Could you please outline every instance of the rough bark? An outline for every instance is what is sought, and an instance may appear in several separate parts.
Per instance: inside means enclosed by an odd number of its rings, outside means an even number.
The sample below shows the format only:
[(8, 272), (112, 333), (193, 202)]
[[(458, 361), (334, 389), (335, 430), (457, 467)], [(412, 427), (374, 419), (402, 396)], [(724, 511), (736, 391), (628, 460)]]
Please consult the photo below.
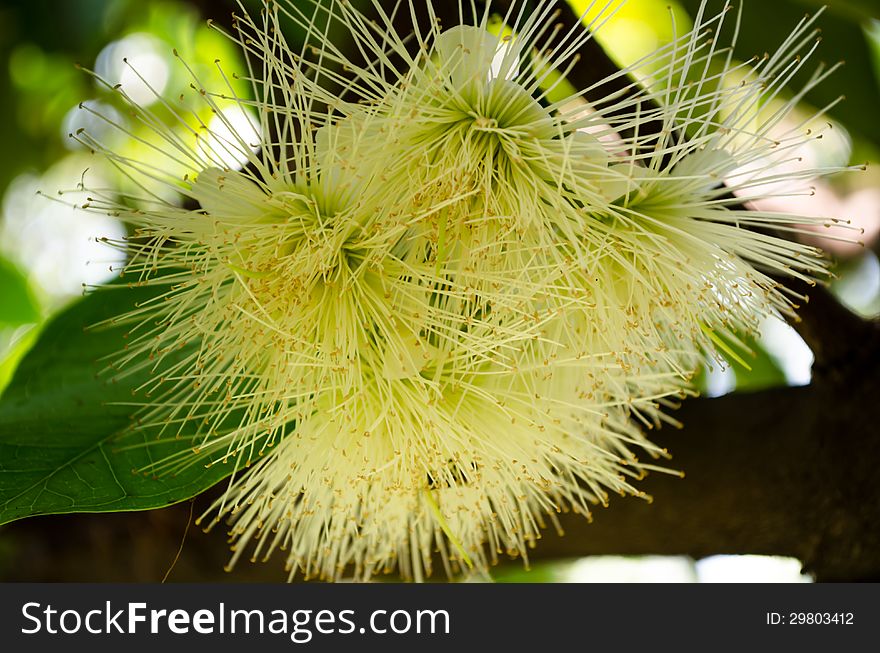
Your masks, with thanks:
[(878, 497), (880, 442), (872, 409), (880, 386), (875, 371), (870, 378), (854, 379), (853, 386), (819, 385), (779, 389), (750, 394), (732, 394), (721, 398), (689, 400), (677, 415), (687, 426), (678, 433), (661, 433), (659, 439), (675, 454), (671, 464), (687, 473), (684, 479), (653, 474), (640, 487), (653, 496), (653, 503), (621, 498), (596, 513), (592, 525), (572, 514), (562, 518), (565, 537), (548, 534), (534, 552), (534, 558), (565, 557), (608, 553), (686, 555), (698, 558), (716, 554), (756, 554), (796, 556), (820, 580), (880, 580), (880, 501)]

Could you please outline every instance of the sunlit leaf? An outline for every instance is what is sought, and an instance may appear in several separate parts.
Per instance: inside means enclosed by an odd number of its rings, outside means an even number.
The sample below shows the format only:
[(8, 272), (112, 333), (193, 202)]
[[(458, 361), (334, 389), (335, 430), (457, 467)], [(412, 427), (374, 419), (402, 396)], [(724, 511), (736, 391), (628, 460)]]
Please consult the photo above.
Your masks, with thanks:
[(2, 396), (3, 391), (11, 380), (17, 366), (21, 360), (36, 341), (40, 331), (39, 326), (35, 325), (8, 344), (0, 357), (0, 396)]
[(736, 391), (754, 391), (787, 385), (786, 376), (779, 364), (757, 340), (750, 336), (743, 340), (752, 353), (746, 356), (750, 369), (746, 370), (742, 366), (732, 365), (736, 380)]
[(40, 309), (25, 277), (15, 265), (4, 257), (0, 255), (0, 326), (15, 326), (39, 321), (40, 317)]

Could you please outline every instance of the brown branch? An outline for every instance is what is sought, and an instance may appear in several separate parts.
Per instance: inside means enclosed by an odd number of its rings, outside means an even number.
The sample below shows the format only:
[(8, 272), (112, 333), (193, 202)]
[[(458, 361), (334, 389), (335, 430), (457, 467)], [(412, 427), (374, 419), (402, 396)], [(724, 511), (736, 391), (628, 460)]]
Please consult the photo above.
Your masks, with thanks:
[[(654, 474), (639, 487), (654, 496), (652, 504), (632, 499), (614, 499), (608, 509), (599, 509), (592, 525), (576, 515), (565, 515), (561, 520), (567, 536), (547, 535), (534, 552), (534, 558), (556, 558), (608, 553), (686, 555), (698, 558), (715, 554), (754, 554), (785, 555), (798, 558), (821, 580), (880, 579), (880, 467), (880, 440), (872, 408), (880, 387), (880, 377), (875, 370), (871, 378), (845, 383), (781, 389), (752, 394), (733, 394), (717, 399), (688, 401), (676, 416), (687, 425), (681, 432), (654, 434), (674, 453), (673, 466), (686, 472), (685, 479)], [(879, 362), (875, 345), (872, 362)]]
[(814, 377), (834, 376), (839, 377), (845, 373), (844, 367), (862, 364), (863, 344), (878, 337), (876, 324), (857, 315), (842, 304), (824, 284), (817, 284), (813, 286), (799, 280), (777, 278), (778, 281), (796, 293), (807, 297), (807, 302), (798, 302), (797, 320), (790, 320), (791, 324), (812, 350), (815, 360), (812, 369)]

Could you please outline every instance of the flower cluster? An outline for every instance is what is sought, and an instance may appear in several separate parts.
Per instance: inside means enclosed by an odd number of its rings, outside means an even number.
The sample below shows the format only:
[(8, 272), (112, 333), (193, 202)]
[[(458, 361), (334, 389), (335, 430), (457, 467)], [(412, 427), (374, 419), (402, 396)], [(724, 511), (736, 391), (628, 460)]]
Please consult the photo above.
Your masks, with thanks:
[[(145, 165), (109, 151), (83, 132), (79, 137), (143, 183), (139, 200), (94, 190), (90, 208), (112, 212), (133, 226), (124, 276), (157, 287), (157, 297), (118, 319), (132, 324), (130, 344), (114, 363), (122, 374), (145, 368), (162, 370), (147, 386), (139, 422), (193, 441), (192, 449), (158, 462), (151, 471), (161, 474), (193, 464), (230, 465), (229, 488), (202, 519), (230, 522), (236, 559), (246, 550), (256, 558), (284, 549), (289, 574), (332, 579), (352, 573), (360, 579), (388, 569), (418, 580), (430, 573), (435, 555), (449, 574), (490, 565), (500, 553), (524, 556), (560, 510), (585, 514), (615, 493), (644, 496), (634, 484), (667, 453), (644, 438), (643, 431), (673, 420), (663, 412), (683, 396), (701, 359), (724, 336), (753, 331), (764, 316), (793, 310), (773, 275), (810, 277), (824, 271), (819, 251), (778, 236), (779, 230), (796, 231), (807, 218), (745, 210), (774, 177), (774, 167), (812, 135), (789, 119), (799, 95), (764, 115), (814, 42), (805, 21), (774, 56), (738, 65), (718, 42), (724, 15), (698, 20), (696, 28), (627, 71), (641, 80), (603, 99), (582, 88), (559, 100), (567, 68), (592, 35), (587, 29), (560, 30), (550, 1), (494, 22), (487, 11), (446, 30), (432, 20), (404, 34), (376, 2), (377, 23), (343, 1), (311, 5), (268, 1), (260, 21), (241, 17), (234, 37), (248, 55), (255, 100), (240, 98), (229, 89), (214, 93), (194, 80), (195, 97), (224, 120), (223, 100), (259, 115), (261, 143), (234, 132), (211, 134), (171, 101), (162, 103), (193, 133), (187, 139), (132, 102), (132, 114), (158, 135), (167, 165)], [(284, 41), (286, 24), (306, 32), (306, 47), (297, 50)], [(165, 184), (190, 200), (182, 207), (152, 189)], [(229, 168), (229, 152), (247, 165)]]

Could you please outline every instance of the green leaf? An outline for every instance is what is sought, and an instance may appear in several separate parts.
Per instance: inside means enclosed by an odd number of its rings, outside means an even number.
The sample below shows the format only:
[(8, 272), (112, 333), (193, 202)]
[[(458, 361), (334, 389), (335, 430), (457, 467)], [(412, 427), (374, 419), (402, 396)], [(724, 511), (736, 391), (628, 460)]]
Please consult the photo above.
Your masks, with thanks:
[(496, 583), (557, 583), (566, 581), (571, 565), (568, 561), (553, 561), (551, 562), (540, 562), (531, 564), (528, 568), (523, 568), (522, 564), (512, 563), (504, 564), (492, 570), (492, 580)]
[[(824, 107), (841, 96), (847, 97), (830, 110), (829, 115), (839, 121), (856, 135), (880, 146), (880, 123), (873, 108), (880, 106), (880, 86), (875, 75), (871, 50), (865, 34), (862, 18), (864, 14), (877, 15), (876, 2), (865, 0), (851, 0), (846, 3), (846, 10), (829, 9), (815, 23), (821, 30), (822, 41), (817, 51), (794, 78), (789, 87), (794, 90), (803, 85), (821, 60), (831, 65), (843, 60), (845, 64), (807, 95), (805, 100), (817, 108)], [(743, 6), (741, 27), (735, 50), (736, 57), (744, 61), (755, 55), (773, 51), (810, 9), (806, 4), (814, 4), (809, 0), (775, 0), (761, 3), (747, 2)], [(706, 16), (714, 15), (722, 10), (728, 0), (711, 0), (707, 5)], [(700, 0), (682, 0), (683, 4), (693, 17), (701, 4)], [(735, 20), (727, 20), (731, 28)]]
[(40, 310), (36, 300), (25, 277), (14, 264), (4, 257), (0, 255), (0, 325), (15, 326), (40, 321)]
[(833, 3), (828, 0), (796, 0), (800, 4), (810, 7), (815, 11), (822, 7), (827, 7), (828, 12), (848, 19), (852, 21), (863, 22), (873, 18), (880, 18), (880, 4), (875, 0), (833, 0)]
[(777, 362), (753, 336), (744, 336), (741, 341), (752, 351), (747, 357), (750, 369), (747, 370), (733, 364), (737, 391), (756, 391), (769, 388), (787, 386), (787, 380), (784, 372)]
[[(722, 330), (715, 331), (705, 330), (717, 347), (717, 351), (725, 360), (735, 376), (734, 390), (749, 392), (788, 385), (785, 373), (778, 363), (755, 337), (749, 334), (736, 334), (726, 333)], [(691, 384), (704, 394), (708, 388), (707, 367), (712, 367), (717, 364), (707, 358), (706, 362), (697, 370)]]
[(0, 396), (10, 382), (18, 364), (36, 341), (41, 329), (39, 325), (34, 325), (25, 332), (6, 349), (0, 359)]
[(106, 374), (98, 374), (107, 364), (99, 360), (123, 348), (125, 328), (84, 329), (144, 301), (154, 290), (122, 288), (95, 292), (59, 315), (44, 328), (37, 343), (23, 359), (0, 401), (0, 523), (35, 515), (80, 512), (130, 511), (161, 507), (191, 498), (232, 473), (234, 464), (219, 464), (206, 468), (204, 459), (176, 473), (155, 478), (137, 472), (155, 461), (191, 448), (189, 439), (157, 441), (152, 433), (130, 429), (132, 407), (113, 404), (131, 400), (132, 389), (148, 379), (146, 371), (112, 383)]

